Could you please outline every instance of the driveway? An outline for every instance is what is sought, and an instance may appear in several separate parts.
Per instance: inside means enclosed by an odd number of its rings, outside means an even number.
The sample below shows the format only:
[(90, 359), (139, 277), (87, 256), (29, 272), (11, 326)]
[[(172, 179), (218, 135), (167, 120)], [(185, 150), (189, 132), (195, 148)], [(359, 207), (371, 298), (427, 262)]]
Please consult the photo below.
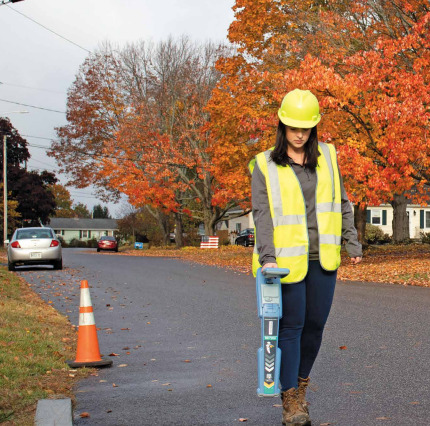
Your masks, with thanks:
[[(98, 375), (81, 381), (76, 391), (77, 403), (74, 412), (75, 425), (220, 425), (241, 424), (240, 418), (250, 425), (281, 425), (280, 399), (256, 397), (256, 354), (260, 339), (260, 326), (256, 311), (254, 278), (247, 275), (169, 258), (123, 256), (79, 249), (64, 249), (64, 270), (34, 269), (18, 271), (42, 297), (77, 324), (79, 304), (79, 283), (82, 278), (89, 280), (101, 353), (113, 360), (112, 368), (98, 370)], [(320, 353), (311, 376), (312, 383), (309, 398), (313, 425), (361, 426), (366, 425), (430, 425), (428, 362), (430, 351), (430, 290), (425, 288), (390, 285), (339, 282)], [(90, 418), (80, 418), (81, 412), (89, 412)]]

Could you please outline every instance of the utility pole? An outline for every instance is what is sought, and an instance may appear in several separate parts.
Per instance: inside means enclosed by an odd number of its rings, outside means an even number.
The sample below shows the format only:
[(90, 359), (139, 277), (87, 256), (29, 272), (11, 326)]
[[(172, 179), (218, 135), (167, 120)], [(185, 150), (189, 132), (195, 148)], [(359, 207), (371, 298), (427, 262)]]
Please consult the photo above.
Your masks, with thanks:
[(6, 245), (5, 241), (7, 240), (8, 213), (7, 204), (7, 135), (4, 135), (3, 138), (3, 200), (4, 206), (3, 210), (4, 214), (3, 233), (3, 245)]

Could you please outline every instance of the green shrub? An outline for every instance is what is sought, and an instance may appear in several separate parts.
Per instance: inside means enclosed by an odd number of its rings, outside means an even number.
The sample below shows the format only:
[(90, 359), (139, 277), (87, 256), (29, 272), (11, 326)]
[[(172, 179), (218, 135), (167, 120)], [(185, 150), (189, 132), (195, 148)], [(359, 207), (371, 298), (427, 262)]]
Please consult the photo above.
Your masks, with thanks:
[(420, 232), (420, 236), (422, 243), (425, 243), (430, 244), (430, 232), (424, 233), (426, 232)]
[(97, 240), (95, 238), (91, 238), (93, 239), (87, 241), (86, 244), (87, 247), (92, 248), (97, 248)]
[(380, 227), (370, 224), (366, 224), (365, 239), (368, 244), (382, 244), (389, 243), (391, 242), (391, 238), (388, 234), (384, 233), (382, 229)]
[(82, 241), (78, 239), (74, 238), (70, 241), (69, 246), (70, 247), (72, 247), (77, 248), (75, 247), (83, 248), (87, 247), (87, 245), (85, 241)]

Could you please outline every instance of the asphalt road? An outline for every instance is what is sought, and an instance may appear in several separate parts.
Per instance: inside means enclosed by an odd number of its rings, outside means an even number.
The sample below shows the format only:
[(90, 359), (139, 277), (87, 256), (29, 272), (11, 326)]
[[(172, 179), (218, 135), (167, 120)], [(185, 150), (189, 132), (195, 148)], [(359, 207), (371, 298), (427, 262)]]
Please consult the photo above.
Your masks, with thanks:
[[(254, 280), (251, 276), (168, 258), (134, 257), (67, 249), (64, 253), (65, 270), (35, 269), (18, 271), (42, 297), (68, 316), (73, 324), (78, 324), (79, 284), (81, 279), (89, 280), (101, 352), (107, 357), (112, 353), (113, 366), (80, 382), (76, 391), (77, 405), (74, 410), (74, 425), (128, 426), (133, 425), (224, 425), (239, 424), (242, 418), (250, 425), (281, 425), (281, 411), (279, 398), (257, 398), (256, 393), (256, 353), (260, 339), (260, 325), (256, 310)], [(339, 282), (321, 350), (311, 376), (312, 384), (308, 397), (313, 425), (361, 426), (374, 425), (430, 425), (430, 387), (428, 366), (430, 353), (430, 289), (389, 285)], [(82, 412), (89, 412), (90, 418), (80, 418)]]

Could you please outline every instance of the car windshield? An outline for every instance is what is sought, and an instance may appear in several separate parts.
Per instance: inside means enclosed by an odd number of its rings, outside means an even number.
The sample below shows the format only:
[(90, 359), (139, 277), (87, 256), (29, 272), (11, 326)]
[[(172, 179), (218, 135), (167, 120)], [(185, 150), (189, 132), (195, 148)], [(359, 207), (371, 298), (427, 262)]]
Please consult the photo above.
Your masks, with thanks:
[(42, 228), (38, 229), (28, 229), (18, 230), (16, 235), (16, 239), (18, 240), (27, 239), (38, 239), (49, 238), (49, 239), (53, 238), (53, 235), (50, 229)]
[(103, 236), (99, 239), (102, 240), (115, 241), (115, 238), (112, 236)]

